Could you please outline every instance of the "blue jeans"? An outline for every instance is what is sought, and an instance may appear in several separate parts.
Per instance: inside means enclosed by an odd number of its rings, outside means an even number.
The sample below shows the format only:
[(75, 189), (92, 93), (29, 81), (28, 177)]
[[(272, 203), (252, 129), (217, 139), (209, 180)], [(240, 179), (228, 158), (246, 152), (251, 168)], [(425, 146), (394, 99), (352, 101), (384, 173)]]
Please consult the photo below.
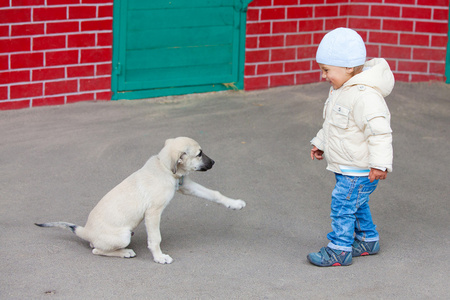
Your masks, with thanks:
[(355, 238), (361, 241), (371, 242), (379, 240), (379, 235), (376, 230), (376, 226), (373, 222), (369, 206), (369, 195), (377, 188), (378, 180), (371, 182), (368, 177), (348, 176), (336, 174), (336, 185), (332, 193), (331, 212), (330, 216), (332, 220), (331, 226), (333, 231), (326, 236), (330, 240), (329, 247), (335, 250), (352, 251), (352, 245)]

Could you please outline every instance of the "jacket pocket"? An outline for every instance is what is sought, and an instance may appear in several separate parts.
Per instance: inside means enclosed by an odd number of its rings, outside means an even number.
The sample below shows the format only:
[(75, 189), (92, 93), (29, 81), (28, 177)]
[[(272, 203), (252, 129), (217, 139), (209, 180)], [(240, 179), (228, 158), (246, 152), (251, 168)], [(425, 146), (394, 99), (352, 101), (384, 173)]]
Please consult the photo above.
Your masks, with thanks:
[(349, 124), (349, 116), (350, 110), (347, 108), (338, 104), (335, 104), (331, 112), (329, 120), (329, 123), (335, 126), (343, 129), (347, 129)]

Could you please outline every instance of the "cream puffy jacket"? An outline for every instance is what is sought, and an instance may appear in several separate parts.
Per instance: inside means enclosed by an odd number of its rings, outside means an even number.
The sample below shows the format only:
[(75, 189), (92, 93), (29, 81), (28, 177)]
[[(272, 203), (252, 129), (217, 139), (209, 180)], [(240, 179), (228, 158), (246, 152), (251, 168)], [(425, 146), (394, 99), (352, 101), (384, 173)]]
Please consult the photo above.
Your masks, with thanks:
[(393, 88), (395, 80), (387, 62), (381, 58), (375, 58), (365, 63), (365, 70), (349, 79), (343, 86), (336, 90), (331, 88), (323, 110), (324, 121), (323, 126), (311, 143), (324, 152), (328, 164), (327, 169), (336, 173), (345, 173), (342, 166), (358, 169), (378, 168), (392, 173), (393, 150), (392, 145), (392, 131), (390, 125), (390, 113), (384, 98), (390, 94)]

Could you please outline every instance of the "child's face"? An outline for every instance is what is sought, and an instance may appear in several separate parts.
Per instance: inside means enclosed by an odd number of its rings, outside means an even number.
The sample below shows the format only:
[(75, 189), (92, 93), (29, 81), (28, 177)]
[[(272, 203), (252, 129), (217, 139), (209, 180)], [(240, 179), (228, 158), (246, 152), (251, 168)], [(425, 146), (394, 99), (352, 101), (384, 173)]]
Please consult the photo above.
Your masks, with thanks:
[(322, 72), (322, 78), (325, 79), (330, 82), (332, 86), (334, 89), (338, 89), (347, 81), (352, 77), (353, 72), (354, 68), (339, 67), (326, 65), (322, 64), (319, 64), (320, 68)]

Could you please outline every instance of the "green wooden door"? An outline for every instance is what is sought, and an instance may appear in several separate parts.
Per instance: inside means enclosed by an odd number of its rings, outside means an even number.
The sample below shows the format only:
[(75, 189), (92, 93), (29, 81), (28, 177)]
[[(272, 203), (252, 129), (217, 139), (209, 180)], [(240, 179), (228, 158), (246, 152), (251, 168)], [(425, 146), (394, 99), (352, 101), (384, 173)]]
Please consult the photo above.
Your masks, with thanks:
[(114, 5), (114, 14), (113, 29), (114, 33), (113, 52), (113, 66), (112, 83), (113, 99), (132, 99), (200, 92), (223, 90), (231, 87), (239, 89), (243, 89), (246, 8), (250, 1), (240, 0), (115, 0)]

